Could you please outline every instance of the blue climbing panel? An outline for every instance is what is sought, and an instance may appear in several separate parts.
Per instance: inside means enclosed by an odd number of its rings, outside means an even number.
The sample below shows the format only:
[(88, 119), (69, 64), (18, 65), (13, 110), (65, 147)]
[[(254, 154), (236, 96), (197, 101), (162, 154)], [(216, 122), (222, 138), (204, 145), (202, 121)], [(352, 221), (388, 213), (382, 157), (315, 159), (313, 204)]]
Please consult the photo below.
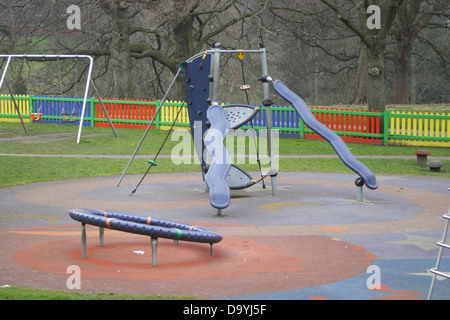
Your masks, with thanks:
[(191, 133), (195, 144), (195, 148), (203, 170), (206, 166), (206, 165), (202, 155), (205, 147), (203, 139), (195, 139), (194, 135), (200, 134), (203, 138), (207, 128), (207, 112), (209, 105), (208, 103), (210, 83), (208, 79), (211, 71), (211, 55), (205, 55), (207, 56), (200, 57), (186, 64), (185, 68), (186, 76), (185, 91), (186, 89), (186, 99), (191, 130)]

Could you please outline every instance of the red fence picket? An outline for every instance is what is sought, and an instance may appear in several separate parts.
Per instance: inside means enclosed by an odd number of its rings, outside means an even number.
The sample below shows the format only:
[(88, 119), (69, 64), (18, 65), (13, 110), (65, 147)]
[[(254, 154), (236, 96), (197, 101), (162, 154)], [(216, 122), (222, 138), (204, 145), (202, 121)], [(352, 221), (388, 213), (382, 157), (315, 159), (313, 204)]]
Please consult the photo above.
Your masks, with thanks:
[[(333, 109), (318, 107), (311, 107), (311, 112), (315, 115), (316, 119), (325, 125), (326, 127), (340, 135), (343, 140), (347, 142), (367, 143), (376, 144), (382, 144), (382, 139), (380, 136), (380, 119), (383, 115), (377, 112), (372, 112), (364, 110)], [(305, 138), (316, 139), (323, 139), (317, 134), (307, 127), (305, 128)]]
[[(139, 99), (141, 100), (127, 99), (100, 99), (113, 122), (116, 128), (132, 128), (143, 129), (147, 128), (148, 124), (152, 119), (154, 117), (158, 102), (155, 100), (147, 100)], [(102, 127), (108, 127), (109, 125), (107, 118), (100, 103), (101, 102), (96, 102), (96, 111), (95, 126)], [(153, 126), (154, 129), (157, 126)]]

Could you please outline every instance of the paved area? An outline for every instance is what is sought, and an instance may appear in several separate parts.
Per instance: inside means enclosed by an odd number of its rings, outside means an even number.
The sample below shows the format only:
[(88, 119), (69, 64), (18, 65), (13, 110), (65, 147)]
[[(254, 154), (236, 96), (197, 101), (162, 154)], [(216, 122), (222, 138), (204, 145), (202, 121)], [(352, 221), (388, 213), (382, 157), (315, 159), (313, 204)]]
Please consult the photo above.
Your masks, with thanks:
[[(436, 242), (441, 240), (445, 221), (441, 216), (449, 210), (450, 180), (443, 178), (395, 176), (377, 176), (380, 187), (376, 191), (364, 190), (364, 202), (356, 202), (355, 175), (342, 173), (281, 172), (277, 178), (278, 186), (277, 195), (273, 197), (269, 186), (265, 189), (258, 185), (246, 190), (233, 191), (231, 204), (219, 218), (209, 202), (200, 173), (170, 174), (150, 174), (132, 198), (130, 194), (142, 175), (127, 175), (120, 187), (116, 187), (119, 177), (91, 178), (39, 183), (0, 189), (0, 286), (7, 285), (46, 289), (67, 290), (68, 267), (74, 265), (81, 267), (81, 292), (105, 292), (141, 294), (185, 295), (213, 299), (324, 299), (335, 300), (362, 299), (426, 299), (432, 276), (427, 270), (435, 266), (438, 249)], [(203, 226), (224, 233), (224, 240), (214, 246), (214, 256), (209, 256), (209, 245), (181, 242), (175, 246), (171, 240), (160, 239), (158, 247), (158, 266), (152, 266), (150, 241), (148, 237), (106, 230), (104, 247), (99, 246), (98, 227), (87, 226), (87, 259), (81, 259), (81, 226), (67, 215), (71, 208), (92, 208), (148, 216)], [(450, 299), (450, 281), (438, 277), (432, 299)], [(450, 253), (446, 253), (439, 270), (450, 271)]]

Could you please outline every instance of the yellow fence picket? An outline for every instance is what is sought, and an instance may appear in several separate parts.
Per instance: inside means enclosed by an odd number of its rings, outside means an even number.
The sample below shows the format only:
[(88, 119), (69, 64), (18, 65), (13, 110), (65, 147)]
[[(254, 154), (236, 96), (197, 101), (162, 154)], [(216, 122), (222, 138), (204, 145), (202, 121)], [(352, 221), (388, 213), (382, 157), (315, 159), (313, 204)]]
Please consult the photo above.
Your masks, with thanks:
[[(20, 122), (20, 120), (17, 116), (18, 114), (16, 110), (13, 102), (10, 95), (5, 95), (1, 94), (0, 97), (0, 114), (2, 115), (0, 118), (1, 121), (12, 122)], [(20, 112), (22, 116), (29, 116), (30, 113), (29, 96), (25, 95), (15, 95), (14, 97)], [(9, 117), (10, 114), (13, 117)], [(24, 120), (29, 120), (25, 118)]]
[(394, 145), (417, 146), (425, 146), (450, 147), (450, 132), (450, 121), (449, 114), (422, 113), (400, 112), (391, 112), (390, 119), (389, 144)]
[[(182, 124), (189, 124), (188, 111), (183, 101), (167, 101), (161, 109), (161, 123), (160, 130), (170, 130), (174, 121), (178, 114), (177, 120), (174, 126), (174, 129), (181, 128), (188, 128), (190, 127)], [(179, 108), (182, 108), (180, 112)]]

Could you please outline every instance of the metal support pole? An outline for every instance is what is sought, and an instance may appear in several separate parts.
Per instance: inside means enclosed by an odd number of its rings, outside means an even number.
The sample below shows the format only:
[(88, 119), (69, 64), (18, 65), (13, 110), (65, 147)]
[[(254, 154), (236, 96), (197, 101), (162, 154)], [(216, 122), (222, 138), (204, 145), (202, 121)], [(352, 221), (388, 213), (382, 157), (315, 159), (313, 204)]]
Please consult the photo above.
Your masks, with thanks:
[[(3, 71), (2, 76), (0, 82), (0, 91), (3, 85), (4, 80), (6, 76), (7, 71), (11, 60), (11, 56), (8, 56), (7, 58), (7, 62), (4, 70)], [(3, 58), (6, 58), (6, 56), (3, 56)], [(3, 65), (3, 62), (2, 63)]]
[(93, 58), (90, 56), (83, 56), (84, 58), (88, 58), (89, 60), (89, 66), (87, 78), (86, 83), (85, 93), (84, 94), (83, 103), (81, 115), (79, 128), (77, 140), (77, 144), (81, 143), (80, 142), (82, 129), (84, 120), (84, 116), (87, 103), (87, 99), (89, 90), (90, 82), (92, 76), (93, 62)]
[(116, 138), (118, 138), (118, 135), (111, 120), (107, 111), (99, 94), (97, 87), (96, 87), (94, 82), (92, 78), (91, 80), (91, 83), (93, 87), (95, 94), (97, 97), (99, 101), (103, 111), (106, 116), (110, 126), (111, 127)]
[(86, 259), (87, 254), (86, 253), (86, 224), (84, 223), (82, 223), (82, 236), (81, 240), (82, 244), (82, 259)]
[[(275, 166), (273, 145), (272, 124), (272, 112), (270, 106), (266, 106), (265, 109), (266, 122), (266, 126), (268, 134), (268, 150), (270, 162), (270, 171), (271, 183), (272, 195), (275, 196), (277, 195), (276, 173), (278, 171)], [(267, 56), (265, 47), (261, 44), (261, 62), (262, 76), (268, 75)], [(270, 99), (270, 90), (269, 83), (263, 81), (263, 92), (264, 100)]]
[(25, 132), (26, 133), (28, 133), (28, 131), (24, 122), (19, 108), (13, 94), (8, 82), (6, 78), (5, 77), (4, 81), (7, 87), (10, 94), (12, 100), (17, 113), (18, 113), (18, 115), (22, 125)]
[(363, 202), (363, 186), (357, 186), (357, 202)]
[(101, 227), (99, 229), (99, 243), (100, 247), (103, 247), (104, 245), (104, 229), (105, 228)]
[(157, 248), (158, 238), (154, 237), (151, 237), (152, 256), (152, 266), (157, 266)]
[(220, 77), (219, 79), (220, 71), (220, 48), (218, 44), (217, 46), (210, 51), (212, 56), (211, 59), (211, 68), (212, 84), (210, 92), (210, 98), (216, 101), (219, 101), (219, 87)]
[(210, 247), (210, 256), (214, 256), (214, 252), (213, 245), (211, 242)]
[(124, 171), (117, 184), (117, 187), (119, 187), (132, 162), (146, 137), (150, 129), (159, 113), (162, 108), (162, 107), (166, 100), (169, 93), (180, 73), (183, 68), (184, 67), (180, 67), (177, 72), (167, 90), (166, 93), (161, 101), (159, 106), (150, 122), (139, 143), (128, 163)]

